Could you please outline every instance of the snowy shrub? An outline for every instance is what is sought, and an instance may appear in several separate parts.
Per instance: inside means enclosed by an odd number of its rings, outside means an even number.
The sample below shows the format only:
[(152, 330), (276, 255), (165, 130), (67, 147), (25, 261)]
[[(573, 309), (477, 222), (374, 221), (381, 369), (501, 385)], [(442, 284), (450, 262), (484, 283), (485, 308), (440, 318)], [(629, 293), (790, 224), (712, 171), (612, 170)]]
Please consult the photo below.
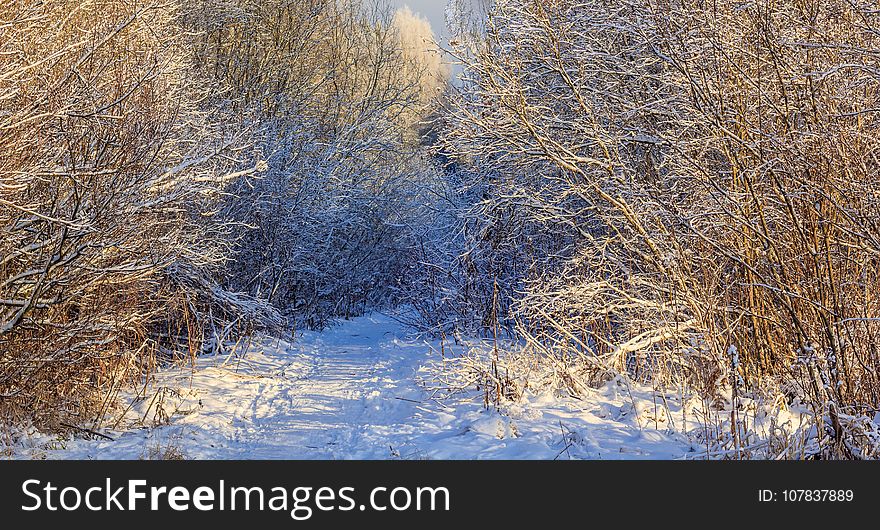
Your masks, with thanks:
[[(445, 146), (459, 164), (482, 176), (485, 193), (470, 217), (476, 225), (501, 230), (510, 221), (515, 226), (490, 245), (500, 258), (507, 248), (539, 250), (509, 257), (517, 265), (510, 294), (517, 335), (539, 354), (565, 361), (579, 358), (600, 373), (627, 373), (639, 380), (688, 385), (718, 405), (730, 398), (732, 406), (769, 385), (810, 406), (817, 430), (818, 457), (857, 457), (874, 453), (844, 440), (871, 438), (847, 431), (841, 418), (868, 415), (878, 407), (877, 355), (878, 199), (876, 190), (878, 13), (869, 3), (826, 0), (769, 3), (715, 2), (710, 10), (697, 0), (599, 2), (498, 0), (479, 37), (462, 37), (466, 81), (453, 105)], [(471, 248), (499, 233), (485, 230)]]
[[(220, 213), (235, 225), (233, 259), (226, 268), (228, 287), (267, 300), (306, 327), (323, 328), (335, 317), (350, 317), (392, 301), (403, 272), (411, 269), (415, 236), (429, 215), (434, 172), (421, 154), (416, 133), (446, 75), (435, 53), (430, 52), (430, 34), (423, 21), (403, 10), (396, 15), (366, 8), (359, 3), (314, 0), (309, 2), (202, 2), (191, 7), (187, 19), (200, 36), (194, 51), (203, 73), (225, 89), (218, 91), (216, 106), (229, 109), (241, 123), (254, 124), (252, 157), (266, 161), (268, 171), (236, 183)], [(227, 101), (229, 93), (242, 97)]]
[(192, 74), (185, 37), (177, 23), (177, 10), (169, 3), (25, 1), (5, 2), (0, 9), (0, 234), (0, 417), (30, 417), (40, 425), (58, 426), (58, 421), (91, 421), (106, 409), (119, 385), (153, 367), (156, 355), (180, 350), (197, 351), (211, 324), (207, 308), (236, 319), (245, 306), (254, 309), (240, 324), (266, 314), (258, 304), (224, 293), (211, 274), (225, 262), (224, 229), (205, 217), (228, 179), (228, 148), (237, 138), (209, 119), (197, 104), (204, 90)]

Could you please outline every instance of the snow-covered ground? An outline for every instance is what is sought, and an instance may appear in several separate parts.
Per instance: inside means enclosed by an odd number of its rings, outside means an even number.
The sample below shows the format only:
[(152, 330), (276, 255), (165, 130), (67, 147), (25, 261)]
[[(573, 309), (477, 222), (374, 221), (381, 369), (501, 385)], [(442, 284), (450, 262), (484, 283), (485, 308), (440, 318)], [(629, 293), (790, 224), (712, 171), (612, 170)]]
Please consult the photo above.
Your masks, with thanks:
[(376, 314), (347, 321), (323, 333), (306, 332), (290, 342), (265, 338), (240, 349), (242, 354), (199, 358), (195, 366), (169, 367), (158, 374), (156, 384), (139, 399), (125, 401), (116, 424), (99, 430), (113, 441), (95, 436), (62, 439), (34, 434), (19, 440), (11, 453), (15, 458), (116, 459), (154, 458), (170, 450), (189, 459), (576, 459), (688, 458), (697, 450), (675, 428), (674, 422), (647, 389), (633, 389), (613, 381), (582, 400), (547, 393), (526, 395), (518, 402), (504, 407), (501, 412), (485, 409), (481, 392), (465, 393), (439, 400), (432, 398), (421, 383), (430, 365), (440, 357), (439, 347), (413, 337), (407, 329), (387, 316)]

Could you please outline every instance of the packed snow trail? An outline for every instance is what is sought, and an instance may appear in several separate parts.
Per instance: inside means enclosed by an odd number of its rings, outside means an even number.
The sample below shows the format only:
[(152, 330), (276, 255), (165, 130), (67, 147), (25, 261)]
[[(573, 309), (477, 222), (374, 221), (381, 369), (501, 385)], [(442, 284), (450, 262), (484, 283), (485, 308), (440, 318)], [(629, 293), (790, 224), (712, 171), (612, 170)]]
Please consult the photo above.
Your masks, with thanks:
[[(61, 439), (33, 434), (21, 443), (14, 456), (21, 458), (135, 459), (160, 457), (169, 450), (188, 459), (560, 459), (683, 458), (696, 450), (667, 424), (670, 418), (653, 416), (657, 401), (644, 390), (621, 389), (612, 382), (584, 400), (548, 393), (531, 395), (499, 412), (485, 409), (479, 392), (438, 401), (430, 398), (418, 381), (428, 362), (441, 356), (436, 346), (413, 338), (408, 330), (387, 316), (375, 314), (346, 321), (326, 332), (306, 332), (291, 342), (268, 338), (239, 348), (240, 354), (198, 358), (195, 366), (173, 367), (161, 371), (153, 388), (130, 406), (115, 428), (102, 431), (115, 439)], [(648, 422), (660, 428), (646, 428)]]

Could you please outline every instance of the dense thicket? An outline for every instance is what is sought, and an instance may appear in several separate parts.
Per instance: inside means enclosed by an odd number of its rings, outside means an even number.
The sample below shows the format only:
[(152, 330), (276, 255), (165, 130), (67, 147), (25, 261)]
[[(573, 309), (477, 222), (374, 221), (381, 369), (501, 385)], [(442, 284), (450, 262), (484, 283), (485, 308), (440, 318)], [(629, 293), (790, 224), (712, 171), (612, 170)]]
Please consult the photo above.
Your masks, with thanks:
[(321, 327), (332, 317), (353, 315), (389, 300), (388, 287), (397, 281), (412, 248), (411, 231), (433, 200), (428, 193), (433, 173), (418, 149), (417, 131), (440, 84), (445, 82), (437, 55), (430, 53), (430, 33), (425, 22), (407, 12), (391, 13), (354, 2), (314, 0), (306, 2), (215, 3), (193, 4), (190, 21), (200, 36), (194, 49), (201, 71), (222, 89), (218, 94), (218, 107), (226, 106), (225, 94), (243, 94), (242, 98), (229, 103), (241, 123), (254, 125), (254, 147), (251, 155), (268, 163), (259, 179), (240, 180), (221, 213), (238, 226), (235, 248), (236, 258), (226, 270), (231, 288), (265, 299), (310, 327)]
[(100, 419), (123, 383), (137, 380), (162, 360), (220, 347), (257, 327), (281, 325), (276, 308), (318, 327), (334, 316), (361, 312), (367, 303), (384, 301), (410, 243), (406, 229), (423, 210), (414, 207), (431, 181), (414, 133), (443, 77), (427, 50), (414, 45), (424, 37), (425, 22), (409, 13), (392, 15), (360, 3), (223, 0), (133, 3), (113, 0), (15, 1), (0, 5), (0, 415), (5, 423), (29, 419), (48, 427)]
[[(49, 427), (101, 418), (122, 383), (142, 378), (161, 360), (222, 348), (258, 327), (324, 327), (335, 319), (394, 304), (433, 333), (480, 332), (517, 338), (529, 354), (527, 372), (548, 360), (571, 391), (618, 376), (698, 395), (704, 404), (704, 441), (743, 456), (756, 447), (771, 457), (870, 457), (880, 453), (880, 431), (870, 419), (880, 407), (880, 284), (880, 199), (877, 188), (880, 92), (880, 12), (868, 0), (764, 0), (749, 2), (687, 0), (497, 0), (477, 22), (461, 14), (468, 2), (454, 0), (449, 14), (464, 78), (451, 90), (424, 19), (353, 0), (212, 0), (131, 3), (119, 0), (14, 0), (0, 5), (0, 421), (32, 420)], [(761, 399), (776, 406), (807, 405), (815, 423), (799, 430), (798, 445), (753, 439), (744, 405)], [(500, 374), (498, 341), (479, 384), (498, 401), (524, 390), (528, 375)]]
[(0, 242), (0, 410), (4, 414), (31, 416), (40, 421), (94, 414), (105, 391), (150, 367), (157, 354), (191, 338), (195, 348), (205, 337), (204, 305), (217, 302), (246, 311), (251, 302), (224, 294), (212, 283), (210, 272), (224, 263), (227, 248), (196, 215), (215, 200), (232, 165), (226, 157), (225, 132), (199, 109), (198, 100), (205, 90), (190, 73), (190, 61), (175, 9), (166, 5), (132, 6), (125, 2), (15, 2), (0, 6)]
[(468, 61), (462, 95), (452, 100), (445, 148), (483, 187), (481, 198), (465, 217), (472, 227), (468, 249), (498, 264), (482, 271), (483, 282), (512, 303), (512, 326), (536, 353), (587, 367), (591, 377), (625, 372), (643, 380), (695, 387), (710, 402), (736, 408), (743, 393), (779, 395), (783, 402), (809, 402), (817, 422), (815, 455), (858, 457), (869, 441), (862, 423), (880, 406), (878, 374), (878, 199), (876, 185), (878, 142), (878, 13), (872, 3), (830, 0), (730, 2), (624, 0), (619, 2), (498, 0), (482, 33), (460, 52)]

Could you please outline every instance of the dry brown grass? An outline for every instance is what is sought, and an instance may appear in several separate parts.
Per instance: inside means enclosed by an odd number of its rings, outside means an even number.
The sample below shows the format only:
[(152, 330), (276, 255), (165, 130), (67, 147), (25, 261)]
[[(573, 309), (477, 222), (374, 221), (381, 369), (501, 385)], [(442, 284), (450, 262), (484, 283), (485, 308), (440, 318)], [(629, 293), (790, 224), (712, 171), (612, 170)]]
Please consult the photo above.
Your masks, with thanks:
[(158, 442), (154, 445), (147, 447), (144, 453), (140, 458), (140, 460), (154, 460), (177, 461), (187, 460), (188, 458), (184, 451), (175, 442), (171, 441), (164, 445)]

